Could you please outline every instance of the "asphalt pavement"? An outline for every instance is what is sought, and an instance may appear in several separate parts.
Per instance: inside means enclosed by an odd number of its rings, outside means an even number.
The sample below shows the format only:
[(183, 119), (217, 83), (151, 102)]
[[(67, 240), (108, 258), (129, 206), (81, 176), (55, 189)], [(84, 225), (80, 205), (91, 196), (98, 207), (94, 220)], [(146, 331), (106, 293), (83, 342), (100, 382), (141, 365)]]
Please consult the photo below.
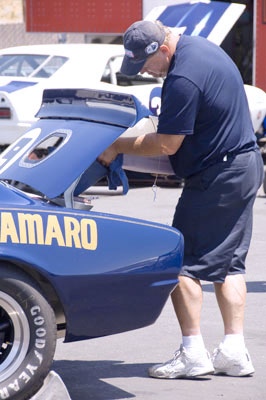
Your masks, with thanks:
[[(248, 291), (245, 326), (245, 340), (256, 371), (254, 376), (240, 378), (220, 376), (208, 376), (195, 379), (160, 380), (147, 377), (147, 369), (155, 363), (163, 362), (171, 358), (181, 342), (181, 335), (170, 299), (167, 303), (157, 321), (151, 326), (137, 330), (107, 337), (73, 343), (65, 343), (58, 341), (53, 368), (62, 378), (68, 390), (72, 400), (119, 400), (126, 399), (149, 400), (171, 400), (175, 399), (190, 400), (198, 399), (219, 400), (266, 400), (266, 197), (261, 187), (256, 198), (254, 213), (254, 231), (250, 250), (247, 261), (247, 271), (246, 278)], [(130, 216), (171, 225), (172, 217), (177, 200), (181, 192), (181, 188), (132, 188), (126, 196), (122, 196), (119, 190), (109, 195), (105, 187), (97, 187), (90, 191), (89, 195), (99, 196), (92, 210)], [(223, 338), (223, 326), (216, 302), (212, 284), (203, 281), (204, 299), (202, 317), (202, 332), (207, 348), (211, 353)]]

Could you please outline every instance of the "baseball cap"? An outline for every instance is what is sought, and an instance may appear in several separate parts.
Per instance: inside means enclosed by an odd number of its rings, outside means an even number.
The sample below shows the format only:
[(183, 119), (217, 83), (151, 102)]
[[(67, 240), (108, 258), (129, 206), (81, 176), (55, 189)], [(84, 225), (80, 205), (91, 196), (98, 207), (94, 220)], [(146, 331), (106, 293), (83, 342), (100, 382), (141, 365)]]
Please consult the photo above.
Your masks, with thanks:
[(163, 43), (165, 39), (165, 33), (164, 28), (160, 26), (153, 21), (137, 21), (130, 26), (125, 33), (123, 37), (123, 41), (125, 50), (125, 55), (122, 64), (121, 68), (121, 72), (126, 75), (135, 75), (139, 73), (149, 56), (155, 53), (158, 49)]

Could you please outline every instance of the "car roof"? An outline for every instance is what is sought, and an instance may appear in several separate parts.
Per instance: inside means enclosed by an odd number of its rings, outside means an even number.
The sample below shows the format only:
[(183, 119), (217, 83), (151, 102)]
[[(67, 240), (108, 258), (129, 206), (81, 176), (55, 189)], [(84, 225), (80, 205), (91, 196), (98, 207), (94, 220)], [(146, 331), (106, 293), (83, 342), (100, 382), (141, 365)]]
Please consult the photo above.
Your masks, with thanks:
[(52, 55), (69, 56), (72, 54), (83, 54), (87, 51), (91, 53), (99, 54), (103, 52), (111, 56), (116, 54), (118, 55), (124, 53), (123, 45), (111, 44), (95, 44), (74, 43), (70, 44), (49, 44), (31, 45), (19, 46), (11, 47), (0, 50), (0, 55), (7, 54), (29, 54)]

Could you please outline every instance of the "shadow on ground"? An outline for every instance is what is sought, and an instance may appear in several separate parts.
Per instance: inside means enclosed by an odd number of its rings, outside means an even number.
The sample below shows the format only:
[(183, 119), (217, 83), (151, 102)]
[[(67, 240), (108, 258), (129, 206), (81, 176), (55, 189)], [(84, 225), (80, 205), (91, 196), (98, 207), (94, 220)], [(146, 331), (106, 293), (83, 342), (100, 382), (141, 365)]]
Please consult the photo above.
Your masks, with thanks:
[[(246, 282), (247, 287), (247, 291), (250, 293), (265, 293), (266, 291), (266, 281), (250, 281)], [(203, 284), (202, 287), (204, 292), (214, 292), (214, 289), (213, 284)]]
[[(99, 361), (82, 361), (58, 360), (53, 362), (52, 368), (63, 380), (70, 394), (71, 400), (108, 400), (131, 399), (137, 397), (133, 394), (132, 394), (104, 381), (113, 378), (135, 378), (133, 377), (152, 379), (148, 377), (147, 370), (152, 364), (127, 364), (122, 361), (103, 360)], [(210, 377), (199, 377), (194, 380), (203, 381), (210, 380)]]

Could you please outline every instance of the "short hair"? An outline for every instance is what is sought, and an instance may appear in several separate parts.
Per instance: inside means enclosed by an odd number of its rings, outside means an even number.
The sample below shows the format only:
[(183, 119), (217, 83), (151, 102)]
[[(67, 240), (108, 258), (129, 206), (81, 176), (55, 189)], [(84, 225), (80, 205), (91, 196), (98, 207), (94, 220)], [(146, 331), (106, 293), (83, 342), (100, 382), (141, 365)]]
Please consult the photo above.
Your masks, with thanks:
[(163, 44), (167, 45), (168, 46), (170, 41), (170, 37), (172, 34), (172, 32), (170, 28), (169, 27), (162, 24), (161, 21), (157, 20), (155, 22), (160, 28), (164, 29), (165, 33), (165, 39)]

